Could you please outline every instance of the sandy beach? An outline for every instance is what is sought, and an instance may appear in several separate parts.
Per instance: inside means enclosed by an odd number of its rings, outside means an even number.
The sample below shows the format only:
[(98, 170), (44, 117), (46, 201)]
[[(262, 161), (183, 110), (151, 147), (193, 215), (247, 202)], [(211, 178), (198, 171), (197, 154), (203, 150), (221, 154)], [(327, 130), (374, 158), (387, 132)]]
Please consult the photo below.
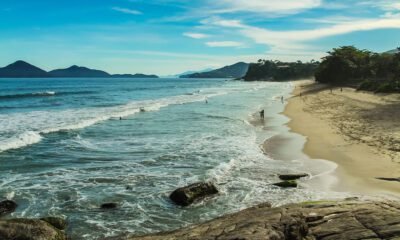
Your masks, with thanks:
[[(284, 114), (292, 120), (288, 124), (292, 131), (307, 137), (307, 141), (304, 147), (304, 153), (312, 158), (329, 160), (339, 164), (336, 173), (339, 180), (333, 190), (378, 196), (382, 194), (400, 197), (400, 182), (396, 181), (400, 176), (400, 94), (376, 94), (364, 92), (358, 92), (351, 88), (338, 88), (331, 90), (327, 85), (317, 84), (312, 81), (299, 81), (294, 83), (295, 87), (292, 97), (288, 101)], [(388, 178), (395, 181), (381, 180), (376, 178)]]

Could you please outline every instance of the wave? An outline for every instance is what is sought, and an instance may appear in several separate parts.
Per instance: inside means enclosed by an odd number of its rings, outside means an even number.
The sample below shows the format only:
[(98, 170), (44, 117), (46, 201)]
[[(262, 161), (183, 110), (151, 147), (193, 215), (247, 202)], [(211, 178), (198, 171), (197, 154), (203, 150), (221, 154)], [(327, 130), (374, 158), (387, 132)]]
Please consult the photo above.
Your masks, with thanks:
[(65, 95), (71, 95), (88, 94), (92, 94), (96, 92), (90, 91), (86, 91), (66, 92), (62, 92), (48, 91), (44, 91), (44, 92), (24, 93), (18, 94), (4, 95), (0, 95), (0, 100), (15, 99), (28, 98), (47, 97)]
[(1, 120), (6, 123), (2, 130), (6, 132), (17, 132), (29, 126), (30, 129), (18, 134), (14, 137), (0, 140), (0, 152), (13, 149), (24, 147), (40, 142), (45, 134), (82, 129), (108, 120), (115, 119), (125, 118), (138, 113), (143, 112), (157, 111), (164, 107), (189, 103), (205, 101), (204, 99), (226, 94), (226, 91), (222, 92), (211, 93), (207, 95), (181, 95), (153, 100), (131, 102), (125, 105), (121, 105), (113, 107), (96, 108), (74, 109), (59, 111), (36, 111), (28, 113), (19, 113), (7, 115), (3, 115)]
[(32, 131), (28, 131), (24, 133), (23, 133), (16, 137), (14, 137), (10, 139), (6, 142), (2, 142), (0, 145), (0, 152), (2, 152), (7, 150), (16, 149), (37, 143), (41, 141), (42, 137), (39, 133)]

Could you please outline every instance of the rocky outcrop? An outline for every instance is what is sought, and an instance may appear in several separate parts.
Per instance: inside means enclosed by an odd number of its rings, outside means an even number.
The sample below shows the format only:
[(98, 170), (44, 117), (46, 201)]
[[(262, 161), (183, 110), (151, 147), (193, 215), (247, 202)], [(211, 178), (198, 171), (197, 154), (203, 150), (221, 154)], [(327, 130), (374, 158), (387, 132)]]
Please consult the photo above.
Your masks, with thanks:
[(400, 177), (398, 178), (389, 178), (383, 177), (379, 177), (375, 179), (387, 181), (400, 182)]
[(114, 209), (118, 207), (117, 203), (104, 203), (100, 205), (100, 208), (103, 209)]
[(283, 188), (296, 188), (298, 185), (296, 181), (294, 180), (288, 180), (290, 181), (286, 181), (275, 183), (273, 185)]
[(11, 200), (5, 200), (0, 202), (0, 217), (4, 215), (10, 214), (11, 213), (15, 211), (18, 205), (17, 204), (17, 203)]
[(183, 206), (187, 206), (191, 204), (196, 201), (200, 200), (208, 196), (213, 195), (218, 193), (218, 191), (216, 187), (211, 183), (196, 183), (191, 185), (177, 189), (173, 192), (171, 193), (170, 198), (172, 201), (178, 205)]
[(46, 217), (39, 219), (48, 223), (54, 227), (60, 230), (65, 230), (67, 226), (67, 222), (64, 218), (56, 217)]
[(301, 174), (280, 174), (279, 177), (281, 180), (289, 181), (287, 180), (297, 180), (301, 178), (308, 177), (309, 175), (310, 174), (303, 173)]
[(269, 240), (282, 240), (286, 239), (295, 240), (300, 240), (304, 239), (311, 240), (325, 240), (348, 239), (356, 240), (367, 239), (400, 239), (400, 203), (396, 202), (365, 202), (346, 201), (342, 202), (313, 202), (289, 205), (272, 209), (268, 204), (264, 204), (213, 220), (200, 224), (174, 231), (138, 237), (128, 236), (112, 239), (147, 240), (229, 240)]
[(48, 223), (44, 221), (35, 219), (10, 219), (6, 220), (0, 220), (0, 239), (9, 240), (65, 240), (67, 239), (64, 233), (58, 229), (57, 229)]

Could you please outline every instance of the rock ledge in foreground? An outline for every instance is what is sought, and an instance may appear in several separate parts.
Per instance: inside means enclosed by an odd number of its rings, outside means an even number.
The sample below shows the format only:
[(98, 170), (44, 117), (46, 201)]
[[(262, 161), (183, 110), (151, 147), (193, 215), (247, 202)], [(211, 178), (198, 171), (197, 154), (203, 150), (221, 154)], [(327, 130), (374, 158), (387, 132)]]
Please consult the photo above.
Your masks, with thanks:
[(67, 240), (65, 233), (57, 229), (48, 223), (44, 221), (36, 219), (9, 219), (7, 220), (0, 220), (0, 239), (9, 240)]
[(178, 230), (174, 231), (138, 237), (128, 236), (111, 239), (145, 240), (229, 240), (235, 239), (246, 240), (252, 240), (256, 239), (261, 240), (282, 240), (286, 239), (297, 240), (307, 239), (308, 240), (325, 240), (348, 239), (356, 240), (367, 239), (373, 240), (382, 239), (400, 239), (400, 202), (363, 202), (353, 201), (333, 202), (328, 201), (324, 202), (314, 202), (295, 204), (270, 209), (267, 205), (262, 205), (248, 209), (210, 221)]

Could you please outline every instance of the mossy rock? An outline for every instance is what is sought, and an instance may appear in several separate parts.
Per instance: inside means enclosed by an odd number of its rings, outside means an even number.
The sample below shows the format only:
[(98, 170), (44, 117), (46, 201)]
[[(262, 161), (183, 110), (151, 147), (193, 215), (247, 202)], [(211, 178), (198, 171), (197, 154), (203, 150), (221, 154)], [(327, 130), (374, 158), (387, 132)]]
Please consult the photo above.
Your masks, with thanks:
[(279, 177), (282, 181), (283, 180), (287, 181), (291, 180), (295, 180), (306, 177), (309, 177), (309, 174), (305, 173), (301, 173), (299, 174), (280, 174)]
[(296, 188), (298, 185), (296, 181), (294, 180), (287, 180), (289, 181), (284, 181), (272, 184), (275, 186), (277, 186), (283, 188)]
[(206, 182), (208, 183), (198, 183), (192, 184), (188, 186), (176, 189), (176, 190), (171, 193), (170, 198), (175, 204), (182, 206), (187, 206), (191, 204), (196, 201), (200, 200), (208, 196), (214, 195), (218, 193), (218, 191), (216, 187), (211, 183)]

